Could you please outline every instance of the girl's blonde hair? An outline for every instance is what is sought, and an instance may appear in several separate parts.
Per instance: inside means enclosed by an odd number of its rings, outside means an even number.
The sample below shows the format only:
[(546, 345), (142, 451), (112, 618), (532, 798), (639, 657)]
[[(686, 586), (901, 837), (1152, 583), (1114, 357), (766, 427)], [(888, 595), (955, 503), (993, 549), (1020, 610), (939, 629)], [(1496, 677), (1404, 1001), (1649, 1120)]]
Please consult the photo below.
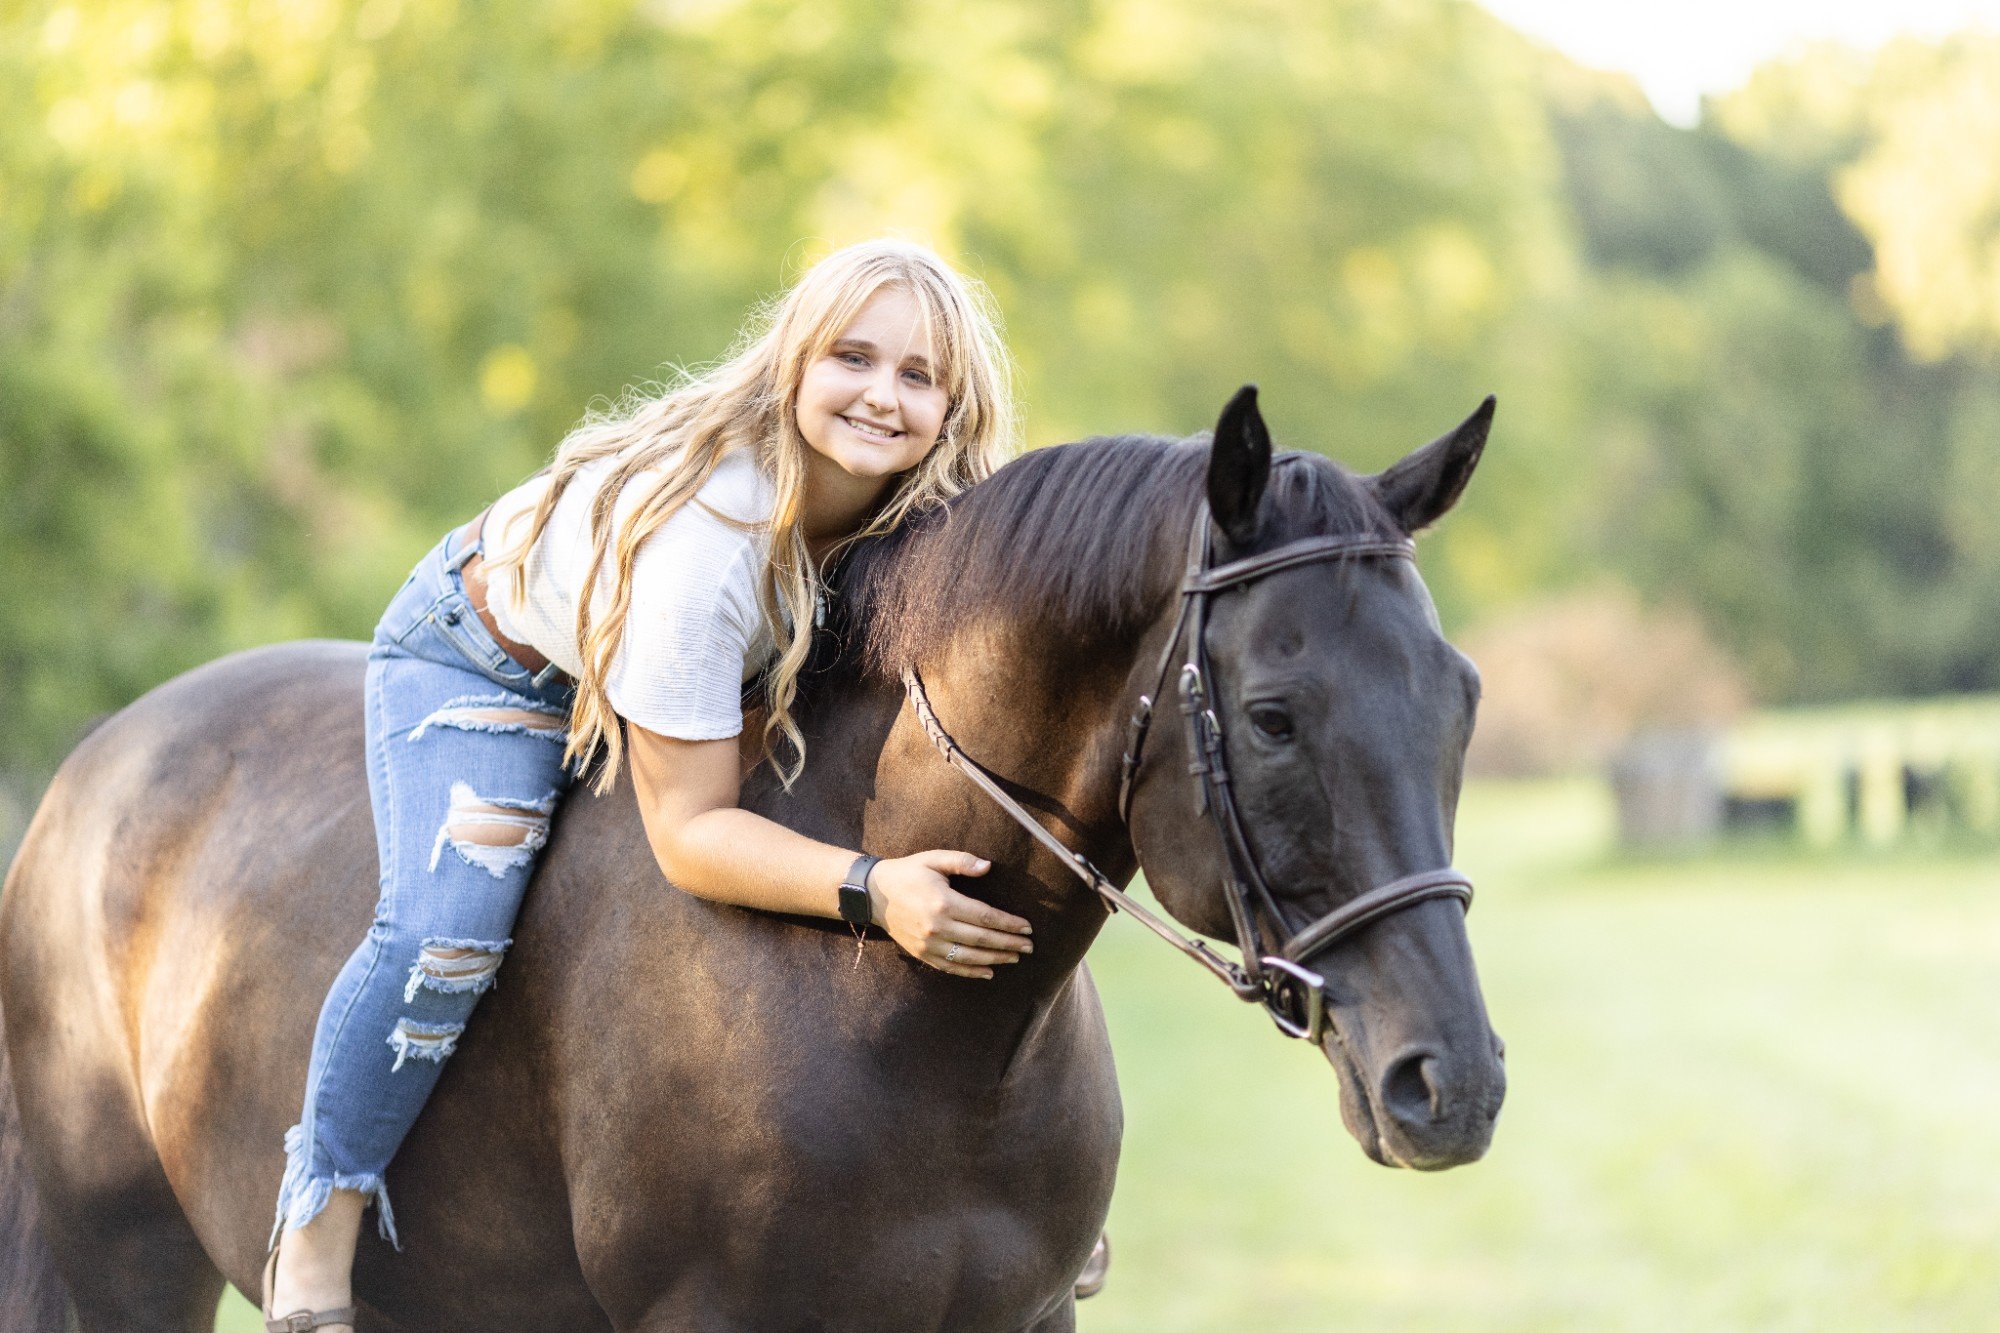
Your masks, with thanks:
[[(787, 787), (803, 769), (805, 745), (791, 712), (811, 642), (821, 582), (803, 532), (808, 450), (793, 410), (801, 378), (879, 290), (895, 287), (912, 295), (930, 342), (932, 369), (950, 404), (935, 445), (921, 462), (897, 478), (872, 519), (828, 553), (828, 563), (851, 542), (892, 529), (910, 515), (934, 507), (990, 474), (1014, 449), (1016, 431), (1010, 364), (985, 290), (919, 244), (878, 239), (840, 249), (813, 266), (792, 288), (754, 312), (726, 360), (703, 371), (681, 371), (663, 393), (630, 391), (615, 406), (589, 416), (560, 443), (525, 541), (503, 540), (494, 565), (519, 567), (541, 537), (560, 498), (583, 467), (614, 459), (590, 507), (593, 556), (577, 608), (576, 636), (582, 663), (570, 720), (567, 760), (583, 766), (599, 759), (593, 789), (608, 790), (622, 764), (623, 737), (605, 685), (631, 606), (634, 563), (643, 543), (708, 480), (725, 454), (747, 448), (774, 487), (767, 560), (759, 588), (759, 604), (778, 652), (764, 674), (763, 749), (776, 761), (781, 743), (790, 750), (778, 769)], [(631, 483), (644, 488), (619, 529), (612, 522), (619, 497)], [(600, 615), (595, 595), (608, 565), (617, 571)]]

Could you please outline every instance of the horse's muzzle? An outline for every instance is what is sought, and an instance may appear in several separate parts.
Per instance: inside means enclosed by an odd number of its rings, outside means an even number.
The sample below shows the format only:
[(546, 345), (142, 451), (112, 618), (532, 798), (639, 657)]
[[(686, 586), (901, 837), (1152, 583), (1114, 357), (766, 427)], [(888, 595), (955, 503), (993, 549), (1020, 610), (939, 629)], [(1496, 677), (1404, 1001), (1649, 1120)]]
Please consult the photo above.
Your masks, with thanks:
[(1489, 1031), (1487, 1042), (1463, 1054), (1441, 1046), (1408, 1046), (1379, 1062), (1365, 1058), (1366, 1042), (1349, 1042), (1337, 1018), (1323, 1035), (1322, 1048), (1339, 1078), (1342, 1121), (1366, 1154), (1378, 1164), (1430, 1171), (1468, 1164), (1483, 1157), (1490, 1146), (1505, 1092), (1504, 1044)]

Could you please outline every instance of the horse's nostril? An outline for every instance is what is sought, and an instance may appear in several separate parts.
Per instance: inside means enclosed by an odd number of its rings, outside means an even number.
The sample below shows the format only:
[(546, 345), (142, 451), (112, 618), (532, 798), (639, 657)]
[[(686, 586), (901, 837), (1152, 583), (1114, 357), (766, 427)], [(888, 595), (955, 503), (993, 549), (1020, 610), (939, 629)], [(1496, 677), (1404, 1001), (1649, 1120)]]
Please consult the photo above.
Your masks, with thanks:
[(1507, 1048), (1504, 1039), (1500, 1038), (1496, 1032), (1493, 1036), (1495, 1058), (1504, 1062)]
[(1388, 1070), (1382, 1083), (1382, 1097), (1385, 1108), (1394, 1119), (1405, 1124), (1428, 1124), (1440, 1117), (1442, 1096), (1433, 1074), (1436, 1059), (1429, 1051), (1415, 1051), (1397, 1060)]

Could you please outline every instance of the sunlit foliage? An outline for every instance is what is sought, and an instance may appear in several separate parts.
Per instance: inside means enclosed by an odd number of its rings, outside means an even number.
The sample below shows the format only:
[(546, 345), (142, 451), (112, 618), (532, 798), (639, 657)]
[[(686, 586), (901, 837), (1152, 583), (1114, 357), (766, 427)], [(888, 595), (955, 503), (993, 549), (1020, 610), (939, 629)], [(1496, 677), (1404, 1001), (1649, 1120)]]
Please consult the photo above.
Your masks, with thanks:
[(1819, 47), (1790, 62), (1772, 66), (1718, 108), (1724, 125), (1744, 142), (1833, 170), (1841, 201), (1873, 245), (1874, 263), (1857, 281), (1852, 295), (1858, 316), (1873, 323), (1892, 318), (1911, 350), (1925, 360), (1940, 360), (1962, 352), (2000, 354), (2000, 127), (2000, 34), (1969, 33), (1939, 44), (1905, 38), (1869, 61), (1837, 47)]
[[(2000, 521), (1974, 499), (1995, 476), (1990, 247), (1982, 91), (2000, 62), (1986, 42), (1774, 71), (1692, 133), (1662, 126), (1629, 89), (1570, 68), (1461, 0), (857, 0), (809, 5), (769, 0), (156, 0), (40, 1), (0, 10), (0, 576), (0, 772), (44, 772), (92, 716), (223, 650), (312, 633), (363, 636), (401, 572), (442, 530), (542, 463), (591, 400), (723, 352), (746, 310), (831, 246), (888, 230), (933, 243), (993, 286), (1020, 361), (1032, 443), (1112, 430), (1198, 431), (1239, 383), (1258, 380), (1281, 441), (1376, 468), (1452, 424), (1490, 390), (1503, 399), (1496, 441), (1473, 497), (1426, 546), (1425, 567), (1452, 625), (1608, 571), (1651, 597), (1698, 606), (1768, 698), (2000, 682)], [(1923, 145), (1941, 115), (1968, 148), (1936, 184)], [(1901, 256), (1949, 234), (1948, 267), (1916, 273)]]

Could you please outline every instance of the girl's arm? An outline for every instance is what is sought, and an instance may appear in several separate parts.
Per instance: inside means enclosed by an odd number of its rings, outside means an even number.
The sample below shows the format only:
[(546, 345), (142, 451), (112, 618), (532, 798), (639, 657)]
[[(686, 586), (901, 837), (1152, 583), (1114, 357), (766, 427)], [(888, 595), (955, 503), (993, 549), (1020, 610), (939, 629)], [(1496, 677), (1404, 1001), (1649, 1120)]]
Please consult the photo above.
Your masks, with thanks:
[[(676, 886), (705, 898), (773, 912), (838, 918), (837, 889), (858, 852), (819, 842), (738, 807), (742, 769), (737, 738), (694, 742), (669, 737), (627, 723), (628, 753), (637, 797), (650, 846), (663, 873)], [(930, 965), (962, 977), (991, 977), (993, 966), (1016, 962), (1031, 950), (1029, 922), (953, 890), (945, 875), (977, 876), (986, 873), (990, 863), (958, 850), (934, 850), (878, 862), (868, 879), (873, 917), (907, 953)]]

